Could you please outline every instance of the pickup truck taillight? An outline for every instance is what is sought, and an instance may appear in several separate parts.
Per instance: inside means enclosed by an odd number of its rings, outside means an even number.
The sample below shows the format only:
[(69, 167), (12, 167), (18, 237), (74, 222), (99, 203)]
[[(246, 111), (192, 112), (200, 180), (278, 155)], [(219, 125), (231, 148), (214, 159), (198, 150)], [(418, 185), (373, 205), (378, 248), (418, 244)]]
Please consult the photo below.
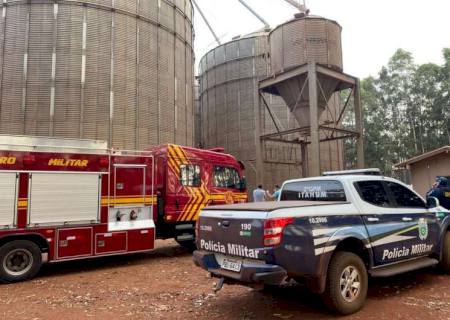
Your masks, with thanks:
[(294, 218), (276, 218), (272, 219), (265, 220), (264, 229), (264, 237), (263, 235), (264, 242), (264, 246), (275, 246), (280, 244), (282, 240), (282, 235), (284, 230), (286, 226), (294, 222)]

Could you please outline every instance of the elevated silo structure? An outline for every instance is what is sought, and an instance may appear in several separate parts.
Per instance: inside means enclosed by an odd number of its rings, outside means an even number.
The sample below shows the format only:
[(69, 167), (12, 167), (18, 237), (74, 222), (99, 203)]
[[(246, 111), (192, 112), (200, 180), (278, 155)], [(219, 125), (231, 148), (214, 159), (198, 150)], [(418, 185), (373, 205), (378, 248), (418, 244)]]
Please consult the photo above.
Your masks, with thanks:
[(193, 29), (192, 24), (193, 12), (191, 0), (92, 0), (54, 1), (5, 0), (0, 4), (3, 13), (0, 17), (0, 134), (34, 135), (108, 140), (110, 147), (136, 149), (167, 142), (193, 145)]
[[(276, 132), (293, 130), (298, 127), (298, 122), (281, 97), (266, 93), (262, 94), (263, 104), (259, 110), (258, 85), (259, 81), (268, 77), (271, 73), (269, 38), (269, 29), (236, 38), (213, 49), (200, 59), (199, 81), (200, 85), (199, 90), (201, 122), (201, 139), (200, 144), (206, 148), (223, 147), (246, 165), (246, 172), (249, 190), (261, 183), (268, 189), (288, 179), (303, 176), (305, 168), (302, 164), (302, 146), (297, 143), (286, 143), (275, 139), (263, 141), (262, 153), (258, 157), (259, 131), (266, 135)], [(343, 168), (342, 146), (334, 141), (320, 145), (323, 150), (322, 166), (328, 170), (338, 170)], [(262, 169), (257, 169), (258, 160), (262, 159)], [(308, 145), (303, 150), (304, 157), (308, 155)], [(328, 115), (321, 116), (326, 119)]]
[[(274, 29), (270, 35), (270, 46), (272, 74), (278, 74), (313, 61), (318, 64), (326, 65), (337, 71), (343, 71), (341, 36), (341, 27), (337, 22), (319, 17), (311, 16), (305, 16), (304, 18), (292, 20)], [(309, 93), (309, 89), (307, 80), (308, 74), (303, 74), (298, 77), (294, 77), (276, 84), (276, 88), (285, 101), (301, 127), (308, 126), (310, 122)], [(324, 94), (319, 96), (318, 101), (319, 117), (324, 112), (327, 104), (335, 90), (338, 80), (331, 78), (323, 78), (321, 84)], [(305, 87), (300, 96), (299, 92), (299, 88)]]
[[(362, 136), (362, 115), (359, 92), (359, 79), (343, 73), (341, 34), (341, 27), (337, 22), (317, 16), (309, 16), (302, 13), (297, 15), (294, 19), (275, 28), (269, 35), (270, 48), (271, 75), (259, 83), (260, 99), (260, 110), (264, 110), (263, 95), (268, 93), (282, 97), (298, 124), (296, 128), (288, 130), (280, 130), (267, 134), (261, 131), (257, 133), (261, 139), (257, 146), (257, 153), (263, 154), (265, 142), (272, 141), (299, 144), (304, 152), (302, 154), (303, 176), (313, 176), (320, 175), (322, 171), (330, 169), (324, 166), (323, 157), (330, 157), (324, 150), (324, 144), (329, 144), (334, 141), (339, 141), (337, 148), (342, 148), (342, 139), (356, 138), (358, 161), (358, 167), (364, 167)], [(342, 128), (342, 119), (349, 102), (352, 96), (355, 111), (356, 131), (347, 130)], [(351, 93), (345, 104), (341, 106), (339, 92), (349, 89)], [(262, 171), (263, 165), (262, 160), (257, 165)]]
[[(205, 148), (222, 147), (245, 163), (249, 190), (255, 187), (257, 183), (263, 183), (267, 189), (272, 188), (274, 184), (279, 184), (290, 177), (297, 177), (301, 175), (300, 154), (300, 147), (293, 145), (281, 145), (271, 142), (267, 144), (264, 166), (265, 177), (257, 182), (256, 161), (256, 142), (259, 138), (256, 133), (258, 102), (258, 81), (270, 75), (268, 31), (261, 31), (246, 36), (238, 37), (211, 50), (201, 58), (199, 74), (200, 92), (201, 124), (202, 130), (201, 143)], [(265, 120), (262, 126), (263, 132), (272, 132), (277, 127), (290, 128), (295, 126), (295, 120), (280, 97), (265, 94), (265, 99), (271, 107), (271, 115), (267, 110), (262, 110), (261, 115)], [(272, 123), (272, 118), (276, 120), (276, 124)]]

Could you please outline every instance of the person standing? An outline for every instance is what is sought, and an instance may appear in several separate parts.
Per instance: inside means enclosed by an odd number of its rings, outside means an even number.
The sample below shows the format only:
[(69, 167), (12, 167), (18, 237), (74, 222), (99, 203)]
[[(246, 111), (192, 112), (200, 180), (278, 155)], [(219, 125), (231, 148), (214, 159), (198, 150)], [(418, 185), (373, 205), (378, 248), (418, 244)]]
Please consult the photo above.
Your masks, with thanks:
[(266, 191), (264, 190), (262, 185), (258, 185), (258, 186), (253, 192), (253, 201), (256, 202), (262, 202), (266, 201)]
[(431, 189), (427, 194), (427, 200), (431, 197), (436, 197), (439, 201), (441, 206), (449, 210), (450, 210), (450, 183), (448, 179), (444, 177), (437, 177), (436, 180)]
[(268, 191), (267, 193), (268, 197), (272, 199), (274, 201), (278, 201), (280, 196), (281, 190), (279, 186), (280, 185), (275, 185), (274, 192), (275, 193), (271, 194)]

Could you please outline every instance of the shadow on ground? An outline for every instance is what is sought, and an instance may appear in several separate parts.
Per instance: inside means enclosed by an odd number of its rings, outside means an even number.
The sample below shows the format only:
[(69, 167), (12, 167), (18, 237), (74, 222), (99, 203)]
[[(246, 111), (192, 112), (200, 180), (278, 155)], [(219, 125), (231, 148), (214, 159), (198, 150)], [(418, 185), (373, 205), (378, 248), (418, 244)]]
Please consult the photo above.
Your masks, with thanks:
[(144, 265), (150, 262), (160, 261), (160, 259), (180, 258), (190, 256), (191, 252), (184, 248), (176, 244), (174, 245), (167, 245), (161, 246), (147, 253), (141, 253), (109, 256), (103, 257), (99, 257), (68, 261), (53, 263), (44, 265), (36, 278), (43, 278), (87, 272), (97, 270), (103, 270), (119, 268), (124, 266), (137, 265)]
[[(226, 292), (232, 288), (226, 286), (223, 292), (220, 292), (214, 304), (214, 309), (223, 316), (235, 318), (237, 310), (240, 313), (238, 319), (317, 319), (335, 319), (336, 316), (327, 311), (321, 302), (320, 295), (310, 293), (304, 285), (293, 282), (283, 286), (272, 288), (262, 291), (249, 291), (248, 294), (237, 295)], [(349, 318), (352, 319), (366, 319), (366, 316), (373, 315), (374, 310), (371, 310), (382, 300), (389, 300), (395, 297), (405, 297), (413, 294), (413, 290), (423, 286), (430, 287), (440, 282), (438, 277), (443, 275), (437, 268), (429, 268), (389, 278), (370, 279), (368, 295), (367, 300), (376, 304)]]

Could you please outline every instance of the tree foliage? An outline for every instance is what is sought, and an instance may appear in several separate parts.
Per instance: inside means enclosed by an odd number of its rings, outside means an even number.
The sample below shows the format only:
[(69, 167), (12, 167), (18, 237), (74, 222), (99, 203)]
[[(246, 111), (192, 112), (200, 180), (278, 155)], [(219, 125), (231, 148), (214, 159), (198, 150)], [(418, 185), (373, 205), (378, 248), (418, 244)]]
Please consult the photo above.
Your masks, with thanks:
[[(412, 53), (399, 49), (392, 57), (388, 63), (379, 73), (378, 77), (369, 77), (361, 81), (361, 95), (364, 112), (365, 134), (365, 155), (367, 167), (378, 167), (388, 174), (391, 173), (393, 165), (413, 156), (450, 144), (450, 49), (443, 49), (444, 65), (437, 65), (432, 63), (420, 65), (415, 64)], [(355, 151), (350, 149), (351, 154)]]

